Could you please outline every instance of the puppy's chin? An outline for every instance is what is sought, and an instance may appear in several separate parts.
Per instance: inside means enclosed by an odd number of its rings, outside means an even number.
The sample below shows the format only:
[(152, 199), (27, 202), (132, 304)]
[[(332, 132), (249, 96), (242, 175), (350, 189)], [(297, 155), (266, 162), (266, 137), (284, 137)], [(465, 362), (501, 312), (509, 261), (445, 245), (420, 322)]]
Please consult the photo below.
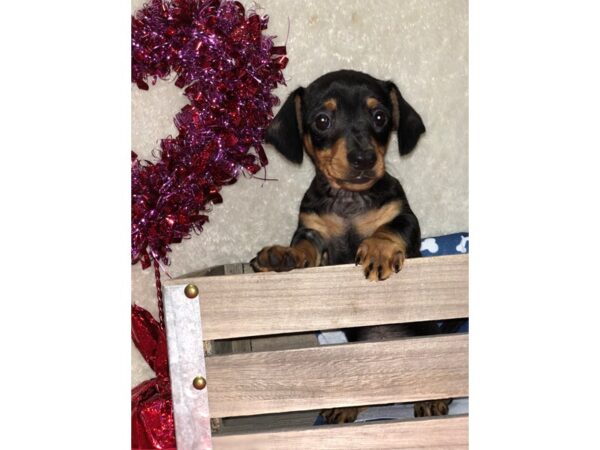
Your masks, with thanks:
[(338, 188), (344, 190), (354, 192), (360, 192), (369, 190), (375, 183), (378, 180), (373, 180), (369, 182), (364, 184), (354, 184), (346, 182), (341, 182), (338, 186)]
[(327, 177), (332, 187), (349, 191), (356, 192), (365, 191), (371, 188), (381, 177), (376, 174), (372, 171), (366, 171), (350, 176), (346, 176), (342, 178), (338, 177), (330, 176)]

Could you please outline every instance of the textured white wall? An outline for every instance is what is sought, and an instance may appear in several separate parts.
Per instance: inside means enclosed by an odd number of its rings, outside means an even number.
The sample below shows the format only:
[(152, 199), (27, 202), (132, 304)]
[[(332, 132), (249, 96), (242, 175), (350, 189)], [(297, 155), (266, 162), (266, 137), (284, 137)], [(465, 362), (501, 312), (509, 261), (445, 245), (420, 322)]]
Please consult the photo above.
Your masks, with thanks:
[[(258, 12), (270, 16), (268, 34), (278, 36), (275, 42), (279, 45), (287, 39), (287, 48), (290, 61), (284, 73), (288, 83), (276, 92), (282, 101), (297, 85), (305, 86), (323, 73), (343, 68), (362, 70), (378, 78), (395, 80), (406, 99), (423, 117), (427, 131), (412, 154), (400, 160), (395, 139), (391, 142), (387, 160), (388, 171), (402, 182), (412, 207), (420, 220), (423, 237), (468, 230), (468, 0), (303, 0), (261, 0)], [(168, 271), (173, 277), (209, 266), (250, 260), (262, 246), (276, 243), (288, 244), (295, 228), (299, 203), (312, 178), (313, 170), (308, 160), (299, 167), (288, 162), (266, 145), (269, 162), (266, 171), (267, 177), (279, 180), (266, 182), (243, 177), (235, 184), (222, 189), (223, 203), (215, 206), (202, 233), (174, 246)], [(160, 82), (143, 92), (132, 84), (132, 148), (143, 158), (153, 160), (152, 154), (161, 138), (177, 132), (171, 120), (186, 102), (179, 89), (168, 82)], [(142, 271), (139, 263), (132, 268), (132, 301), (156, 314), (156, 300), (152, 269)], [(136, 384), (154, 375), (132, 345), (132, 385)], [(133, 0), (132, 12), (144, 5), (144, 0)], [(241, 1), (248, 8), (253, 2)]]

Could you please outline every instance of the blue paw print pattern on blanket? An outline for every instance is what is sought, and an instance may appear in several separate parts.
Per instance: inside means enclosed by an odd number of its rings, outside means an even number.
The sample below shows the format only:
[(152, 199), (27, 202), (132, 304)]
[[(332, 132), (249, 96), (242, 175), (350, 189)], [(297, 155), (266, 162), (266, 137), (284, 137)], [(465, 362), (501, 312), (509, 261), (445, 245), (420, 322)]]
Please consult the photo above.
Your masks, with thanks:
[(421, 252), (423, 257), (432, 256), (437, 256), (468, 253), (469, 249), (469, 233), (465, 232), (460, 233), (455, 233), (441, 236), (422, 239), (421, 248)]

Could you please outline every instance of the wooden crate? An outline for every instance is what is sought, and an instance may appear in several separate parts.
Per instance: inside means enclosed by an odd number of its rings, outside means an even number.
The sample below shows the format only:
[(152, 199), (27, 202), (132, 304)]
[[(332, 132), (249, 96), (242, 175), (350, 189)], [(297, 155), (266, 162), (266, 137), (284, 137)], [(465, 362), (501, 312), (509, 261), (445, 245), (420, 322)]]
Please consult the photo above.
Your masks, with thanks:
[[(309, 345), (302, 348), (288, 345), (284, 350), (251, 351), (251, 345), (231, 346), (231, 354), (205, 356), (203, 341), (248, 339), (260, 336), (385, 324), (450, 319), (468, 317), (468, 254), (407, 260), (402, 272), (383, 282), (373, 283), (364, 279), (361, 269), (350, 265), (322, 267), (279, 273), (226, 274), (207, 277), (197, 275), (165, 282), (164, 291), (171, 378), (178, 448), (183, 449), (407, 449), (411, 448), (442, 449), (467, 448), (468, 415), (326, 426), (310, 426), (305, 419), (316, 415), (313, 411), (327, 408), (384, 404), (468, 396), (468, 334), (453, 334), (326, 346)], [(211, 436), (210, 419), (255, 415), (246, 419), (245, 425), (223, 430)], [(293, 412), (286, 417), (304, 418), (304, 422), (290, 420), (286, 428), (261, 430), (258, 424), (276, 418), (271, 414)], [(192, 386), (196, 376), (205, 376), (208, 385), (200, 391)], [(189, 283), (197, 286), (200, 295), (191, 299), (184, 294)]]

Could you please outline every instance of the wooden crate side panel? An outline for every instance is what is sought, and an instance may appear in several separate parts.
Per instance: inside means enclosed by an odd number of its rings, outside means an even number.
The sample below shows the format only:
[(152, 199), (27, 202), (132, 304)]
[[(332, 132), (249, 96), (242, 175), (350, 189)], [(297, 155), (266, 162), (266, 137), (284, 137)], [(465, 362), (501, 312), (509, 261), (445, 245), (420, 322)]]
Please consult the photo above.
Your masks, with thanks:
[(185, 285), (191, 281), (199, 287), (203, 321), (203, 334), (205, 339), (220, 339), (330, 329), (370, 325), (448, 319), (468, 316), (468, 255), (453, 255), (430, 258), (408, 259), (402, 271), (385, 281), (376, 283), (365, 280), (361, 268), (350, 265), (332, 266), (295, 270), (285, 273), (264, 273), (172, 280), (164, 283)]
[(228, 417), (325, 408), (379, 404), (468, 396), (468, 334), (456, 334), (375, 342), (359, 343), (280, 351), (213, 356), (206, 359), (211, 417)]
[(386, 450), (390, 449), (403, 450), (413, 449), (442, 450), (468, 450), (468, 416), (452, 416), (448, 417), (403, 421), (389, 421), (374, 423), (308, 427), (301, 429), (237, 435), (213, 436), (213, 449), (218, 450), (262, 450), (267, 448), (271, 450), (315, 449), (342, 450)]

